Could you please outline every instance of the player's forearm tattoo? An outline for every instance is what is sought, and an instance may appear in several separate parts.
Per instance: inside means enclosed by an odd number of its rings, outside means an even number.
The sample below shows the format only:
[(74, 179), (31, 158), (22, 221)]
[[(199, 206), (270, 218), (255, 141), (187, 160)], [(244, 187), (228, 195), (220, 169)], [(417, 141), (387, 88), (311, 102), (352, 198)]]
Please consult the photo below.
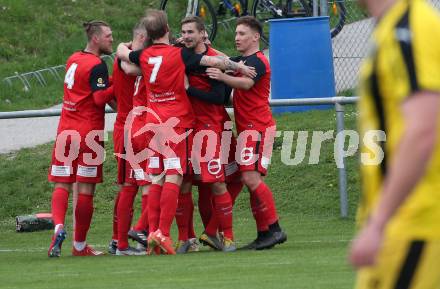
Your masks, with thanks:
[(225, 70), (231, 70), (235, 71), (238, 70), (239, 66), (236, 62), (231, 61), (231, 60), (224, 56), (214, 56), (218, 59), (221, 60), (222, 66), (221, 68)]

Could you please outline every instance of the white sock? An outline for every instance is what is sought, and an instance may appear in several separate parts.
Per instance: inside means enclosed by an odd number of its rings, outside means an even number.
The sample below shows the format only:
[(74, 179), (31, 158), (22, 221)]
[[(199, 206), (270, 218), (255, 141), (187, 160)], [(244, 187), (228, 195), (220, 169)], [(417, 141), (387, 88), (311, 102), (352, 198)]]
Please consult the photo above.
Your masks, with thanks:
[(54, 233), (55, 234), (57, 232), (60, 227), (64, 227), (64, 225), (62, 224), (58, 224), (55, 226)]
[(84, 250), (85, 246), (86, 248), (86, 244), (85, 240), (84, 242), (78, 242), (74, 241), (74, 246), (77, 251), (81, 251)]

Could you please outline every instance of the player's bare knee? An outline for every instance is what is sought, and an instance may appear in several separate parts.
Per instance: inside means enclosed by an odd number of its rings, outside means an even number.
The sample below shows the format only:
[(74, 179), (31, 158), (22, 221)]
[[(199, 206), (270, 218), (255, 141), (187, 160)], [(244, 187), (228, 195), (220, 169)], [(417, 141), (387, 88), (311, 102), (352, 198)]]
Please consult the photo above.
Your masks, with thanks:
[(145, 186), (141, 186), (141, 191), (143, 196), (146, 195), (148, 195), (149, 190), (150, 186), (151, 185), (143, 185)]
[(243, 172), (242, 177), (242, 181), (249, 189), (253, 191), (254, 190), (257, 188), (261, 181), (261, 175), (257, 172), (253, 172)]
[(165, 178), (165, 182), (167, 182), (175, 184), (179, 186), (182, 184), (183, 178), (181, 175), (177, 174), (173, 175), (167, 175)]
[(225, 183), (221, 182), (216, 182), (218, 183), (213, 183), (211, 187), (212, 188), (212, 192), (216, 195), (221, 195), (227, 191), (227, 188)]
[(78, 194), (79, 193), (87, 195), (94, 195), (95, 190), (96, 186), (96, 184), (92, 183), (77, 183), (78, 190)]
[(191, 193), (192, 183), (191, 181), (186, 181), (182, 183), (180, 191), (181, 194)]
[(69, 192), (73, 191), (72, 190), (72, 184), (70, 183), (55, 183), (54, 188), (57, 189), (59, 188), (67, 190)]

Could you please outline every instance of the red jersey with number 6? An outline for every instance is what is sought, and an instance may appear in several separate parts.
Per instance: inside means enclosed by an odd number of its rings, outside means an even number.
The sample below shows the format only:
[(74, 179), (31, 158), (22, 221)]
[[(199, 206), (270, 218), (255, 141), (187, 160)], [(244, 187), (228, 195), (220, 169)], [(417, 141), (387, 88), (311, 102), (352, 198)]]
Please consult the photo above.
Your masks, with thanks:
[(234, 90), (233, 103), (237, 129), (240, 132), (244, 130), (257, 130), (261, 132), (275, 124), (269, 104), (270, 82), (271, 72), (269, 63), (264, 54), (260, 51), (257, 52), (249, 56), (242, 56), (230, 59), (237, 62), (242, 61), (247, 65), (254, 67), (257, 74), (253, 79), (254, 83), (253, 87), (249, 90), (237, 89)]
[(69, 129), (78, 131), (83, 137), (92, 130), (102, 130), (104, 127), (104, 107), (96, 105), (93, 96), (94, 91), (106, 89), (109, 85), (108, 72), (105, 62), (99, 57), (91, 53), (79, 51), (73, 54), (68, 60), (66, 66), (66, 73), (64, 83), (64, 95), (62, 111), (58, 129), (58, 133)]

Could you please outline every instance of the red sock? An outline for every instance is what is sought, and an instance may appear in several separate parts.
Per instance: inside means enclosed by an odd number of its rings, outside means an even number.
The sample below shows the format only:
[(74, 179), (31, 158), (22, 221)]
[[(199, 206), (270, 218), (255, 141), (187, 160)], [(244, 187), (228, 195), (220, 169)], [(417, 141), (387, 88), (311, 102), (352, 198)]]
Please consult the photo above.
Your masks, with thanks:
[(265, 212), (265, 216), (266, 220), (269, 225), (275, 223), (278, 219), (277, 213), (274, 200), (273, 195), (269, 187), (268, 187), (262, 180), (259, 185), (254, 192), (258, 199), (267, 209)]
[(149, 228), (150, 232), (154, 232), (158, 229), (159, 225), (160, 211), (161, 211), (160, 202), (161, 196), (162, 186), (157, 184), (152, 184), (149, 189), (148, 198), (148, 212)]
[(52, 208), (52, 217), (54, 224), (54, 225), (63, 224), (64, 226), (65, 220), (65, 216), (67, 211), (68, 205), (69, 192), (66, 189), (62, 188), (57, 188), (53, 191), (52, 196), (51, 206)]
[(160, 213), (159, 228), (164, 236), (170, 236), (170, 229), (175, 216), (177, 207), (180, 188), (178, 185), (169, 182), (165, 182), (162, 189), (160, 203)]
[(194, 210), (194, 205), (192, 197), (191, 200), (189, 204), (188, 203), (190, 215), (189, 221), (188, 236), (189, 239), (194, 238), (196, 238), (196, 234), (194, 228), (193, 216)]
[(198, 199), (198, 207), (202, 222), (205, 228), (205, 230), (207, 226), (210, 221), (212, 212), (212, 194), (211, 189), (209, 184), (200, 184), (198, 187), (199, 198)]
[(189, 230), (190, 210), (190, 204), (192, 200), (192, 196), (191, 192), (187, 192), (183, 193), (180, 193), (178, 197), (178, 204), (175, 217), (176, 217), (176, 222), (178, 229), (178, 240), (186, 241), (189, 237), (188, 234)]
[(211, 215), (210, 219), (205, 229), (205, 231), (208, 235), (213, 236), (215, 236), (216, 235), (219, 228), (219, 222), (217, 216), (217, 215), (215, 212), (214, 200), (214, 196), (212, 193), (212, 199), (210, 204), (211, 208), (211, 212), (213, 212)]
[(231, 197), (232, 203), (234, 206), (235, 202), (235, 201), (242, 189), (244, 185), (242, 182), (233, 182), (227, 184), (227, 189)]
[(121, 194), (122, 188), (121, 188), (116, 197), (114, 201), (113, 216), (113, 233), (112, 238), (113, 240), (117, 240), (118, 238), (118, 225), (117, 212), (117, 208), (119, 200)]
[(94, 209), (93, 206), (93, 195), (90, 195), (79, 192), (76, 206), (75, 211), (75, 226), (74, 241), (79, 242), (84, 242), (86, 239), (87, 233), (90, 227)]
[(226, 192), (221, 195), (214, 195), (214, 200), (216, 216), (220, 226), (222, 229), (224, 236), (232, 240), (233, 238), (232, 221), (233, 223), (232, 212), (232, 201), (229, 192)]
[(265, 212), (266, 208), (258, 199), (254, 193), (250, 193), (250, 201), (253, 217), (254, 215), (255, 222), (256, 220), (257, 231), (261, 232), (266, 231), (269, 229), (268, 224), (265, 217)]
[(148, 231), (148, 195), (142, 195), (142, 212), (140, 218), (139, 218), (137, 223), (134, 227), (135, 230), (140, 231)]
[(137, 192), (137, 186), (124, 186), (121, 191), (120, 198), (118, 204), (117, 212), (118, 220), (118, 249), (126, 249), (128, 246), (128, 232), (130, 227), (133, 207), (134, 200), (136, 196)]

